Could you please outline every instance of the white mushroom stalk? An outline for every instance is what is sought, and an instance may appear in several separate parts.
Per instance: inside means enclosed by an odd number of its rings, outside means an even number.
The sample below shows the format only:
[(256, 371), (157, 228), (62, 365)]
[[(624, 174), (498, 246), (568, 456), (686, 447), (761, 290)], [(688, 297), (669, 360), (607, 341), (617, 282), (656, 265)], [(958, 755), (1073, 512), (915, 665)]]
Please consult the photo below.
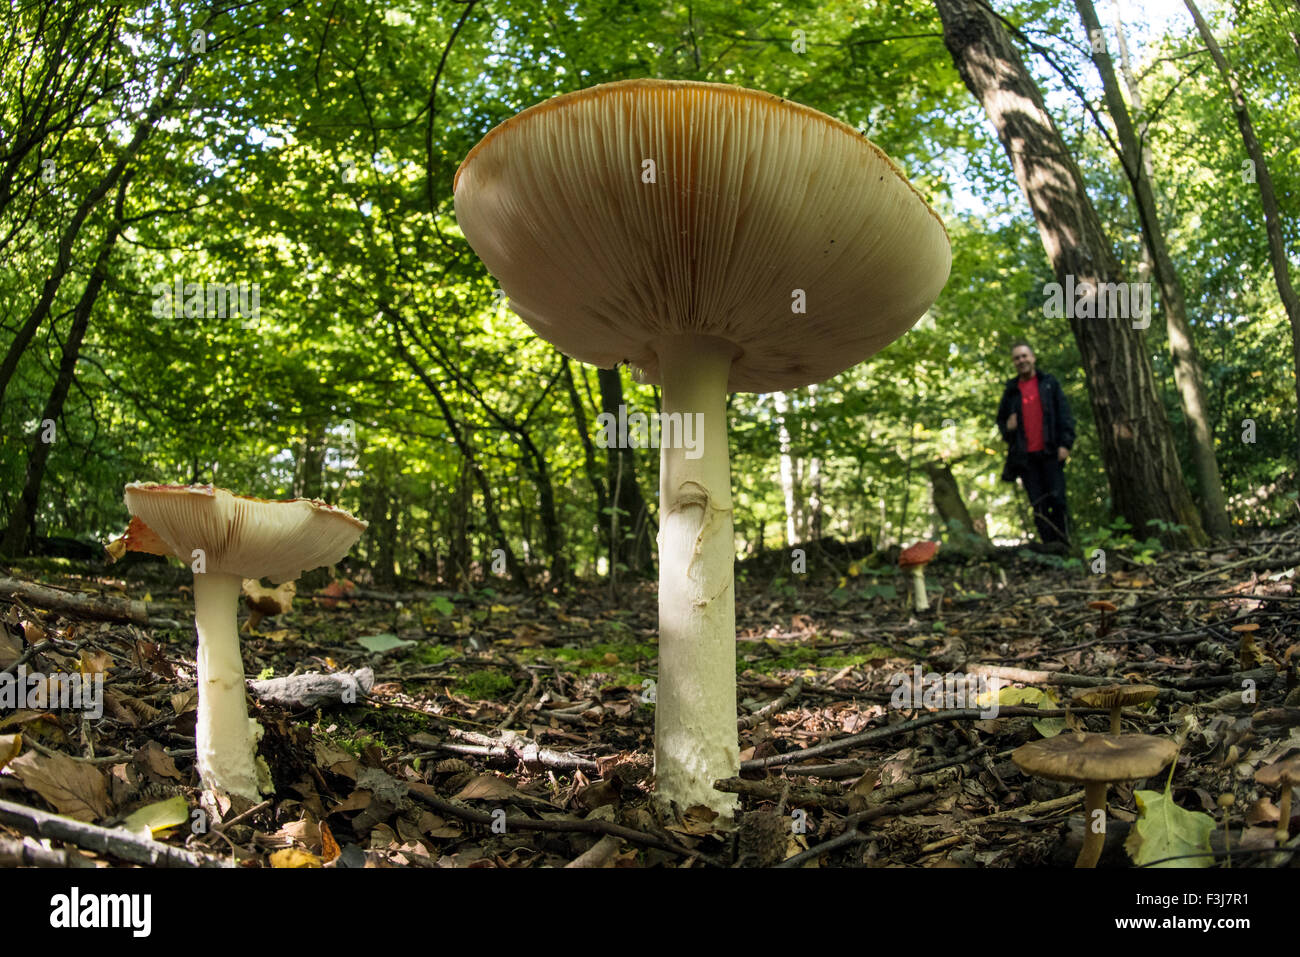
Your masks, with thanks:
[(196, 728), (197, 763), (201, 779), (209, 789), (255, 801), (260, 799), (253, 724), (247, 710), (244, 676), (237, 625), (237, 610), (243, 577), (219, 572), (205, 572), (194, 576), (195, 619), (198, 638), (197, 655), (198, 701)]
[(925, 584), (925, 565), (914, 565), (911, 569), (913, 583), (914, 607), (917, 612), (924, 612), (929, 610), (929, 602)]
[(691, 452), (665, 432), (661, 440), (659, 561), (659, 680), (656, 687), (655, 767), (656, 787), (685, 807), (701, 804), (723, 812), (733, 811), (738, 796), (715, 791), (713, 781), (739, 773), (736, 703), (734, 584), (734, 544), (726, 404), (728, 375), (737, 349), (721, 339), (683, 335), (661, 341), (656, 349), (662, 373), (664, 422), (699, 421), (703, 427)]

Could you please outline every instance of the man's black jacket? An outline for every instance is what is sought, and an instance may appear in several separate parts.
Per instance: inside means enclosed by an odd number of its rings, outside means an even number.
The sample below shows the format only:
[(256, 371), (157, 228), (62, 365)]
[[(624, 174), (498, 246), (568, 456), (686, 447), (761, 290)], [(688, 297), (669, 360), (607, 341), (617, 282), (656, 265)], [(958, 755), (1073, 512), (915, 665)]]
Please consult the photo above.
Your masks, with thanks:
[[(1021, 406), (1021, 396), (1017, 377), (1013, 377), (1006, 384), (997, 413), (997, 424), (1004, 439), (1008, 444), (1007, 458), (1002, 475), (1004, 481), (1014, 482), (1028, 467), (1027, 443)], [(1043, 439), (1045, 451), (1053, 452), (1059, 447), (1071, 449), (1075, 440), (1075, 425), (1073, 416), (1060, 384), (1052, 375), (1036, 371), (1043, 421)], [(1014, 430), (1007, 429), (1007, 422), (1012, 414), (1016, 414), (1017, 424)]]

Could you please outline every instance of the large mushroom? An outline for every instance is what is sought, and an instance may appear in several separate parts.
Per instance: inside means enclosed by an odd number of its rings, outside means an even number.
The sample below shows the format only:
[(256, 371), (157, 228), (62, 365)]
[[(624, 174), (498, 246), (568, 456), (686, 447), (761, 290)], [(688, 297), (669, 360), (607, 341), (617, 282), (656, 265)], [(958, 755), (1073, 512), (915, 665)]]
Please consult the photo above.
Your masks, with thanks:
[[(1077, 732), (1031, 742), (1016, 749), (1010, 757), (1024, 773), (1053, 780), (1082, 783), (1085, 787), (1084, 841), (1075, 864), (1075, 868), (1094, 868), (1099, 860), (1105, 841), (1106, 794), (1109, 784), (1144, 779), (1153, 776), (1173, 760), (1179, 750), (1173, 741), (1148, 735), (1108, 735)], [(1102, 815), (1099, 821), (1095, 820), (1099, 811)]]
[(355, 543), (368, 524), (342, 510), (317, 501), (301, 499), (275, 501), (239, 496), (221, 488), (133, 483), (125, 487), (125, 502), (133, 517), (125, 548), (174, 555), (193, 567), (197, 652), (198, 702), (196, 732), (197, 765), (206, 790), (257, 802), (261, 790), (254, 742), (259, 730), (248, 716), (237, 626), (237, 611), (243, 579), (266, 577), (277, 583), (294, 580), (305, 571), (338, 562)]
[(810, 108), (727, 84), (632, 79), (567, 94), (527, 109), (489, 132), (462, 162), (454, 182), (456, 215), (464, 235), (508, 296), (512, 308), (542, 337), (570, 356), (606, 369), (626, 361), (662, 387), (660, 500), (659, 665), (654, 773), (659, 800), (731, 814), (737, 797), (714, 790), (713, 781), (737, 774), (733, 569), (734, 547), (726, 410), (728, 391), (772, 392), (820, 382), (868, 358), (909, 329), (936, 298), (948, 275), (952, 253), (941, 221), (886, 155), (849, 126)]
[(1154, 686), (1142, 684), (1112, 684), (1090, 688), (1075, 694), (1072, 701), (1085, 707), (1110, 709), (1110, 733), (1118, 736), (1121, 732), (1121, 714), (1123, 708), (1148, 703), (1158, 696), (1160, 689)]

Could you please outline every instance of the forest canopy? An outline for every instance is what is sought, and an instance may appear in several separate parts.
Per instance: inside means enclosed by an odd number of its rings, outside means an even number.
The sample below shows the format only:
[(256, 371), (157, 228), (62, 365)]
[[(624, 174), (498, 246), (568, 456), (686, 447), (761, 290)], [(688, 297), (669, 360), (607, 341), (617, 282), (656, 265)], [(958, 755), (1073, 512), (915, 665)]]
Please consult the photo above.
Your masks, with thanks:
[[(1016, 340), (1032, 343), (1040, 369), (1057, 377), (1078, 419), (1067, 482), (1078, 553), (1153, 539), (1186, 544), (1295, 516), (1297, 455), (1295, 253), (1300, 104), (1300, 7), (1278, 0), (1202, 4), (1217, 56), (1183, 3), (901, 2), (483, 3), (93, 3), (9, 4), (0, 41), (0, 518), (5, 555), (37, 552), (59, 538), (104, 543), (126, 527), (122, 488), (129, 481), (218, 484), (252, 496), (324, 498), (370, 522), (354, 554), (380, 584), (403, 578), (458, 582), (487, 575), (498, 552), (517, 580), (557, 587), (573, 576), (653, 572), (658, 454), (652, 447), (605, 448), (608, 417), (659, 412), (660, 393), (625, 366), (603, 371), (567, 358), (523, 324), (465, 238), (452, 207), (456, 168), (488, 131), (530, 105), (605, 82), (644, 77), (724, 83), (755, 89), (817, 109), (863, 133), (892, 159), (946, 223), (954, 258), (942, 295), (912, 330), (870, 360), (816, 386), (728, 397), (736, 555), (832, 536), (886, 547), (928, 538), (1016, 543), (1034, 535), (1023, 493), (1001, 478), (1005, 446), (994, 418)], [(1132, 288), (1121, 320), (1070, 314), (1064, 263), (1047, 254), (1051, 209), (1029, 194), (1005, 147), (1017, 118), (1001, 128), (978, 95), (979, 54), (993, 48), (1023, 64), (1084, 188), (1061, 209), (1095, 209), (1094, 246)], [(1150, 384), (1128, 364), (1145, 356)]]

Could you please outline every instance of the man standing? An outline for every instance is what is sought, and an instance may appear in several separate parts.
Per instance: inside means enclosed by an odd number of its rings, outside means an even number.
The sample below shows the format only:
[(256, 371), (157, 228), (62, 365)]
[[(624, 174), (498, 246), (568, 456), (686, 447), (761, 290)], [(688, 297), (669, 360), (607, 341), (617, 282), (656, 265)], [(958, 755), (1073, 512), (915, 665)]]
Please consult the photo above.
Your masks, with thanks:
[(1069, 527), (1063, 467), (1069, 456), (1075, 437), (1075, 425), (1071, 410), (1058, 380), (1049, 374), (1036, 371), (1036, 356), (1027, 342), (1020, 340), (1013, 345), (1011, 356), (1017, 375), (1007, 382), (997, 413), (998, 427), (1009, 448), (1002, 476), (1003, 481), (1013, 482), (1020, 477), (1029, 496), (1039, 537), (1043, 544), (1060, 543), (1069, 547)]

